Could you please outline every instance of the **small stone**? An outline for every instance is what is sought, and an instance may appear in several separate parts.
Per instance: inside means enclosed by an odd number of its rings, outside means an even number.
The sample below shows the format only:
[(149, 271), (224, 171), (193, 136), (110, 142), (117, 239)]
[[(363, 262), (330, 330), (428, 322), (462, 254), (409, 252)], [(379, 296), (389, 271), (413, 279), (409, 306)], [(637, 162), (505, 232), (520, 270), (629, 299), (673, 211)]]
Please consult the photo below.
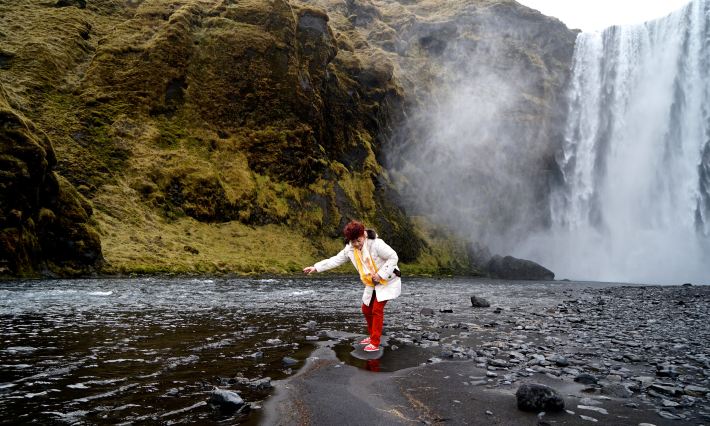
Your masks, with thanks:
[(433, 341), (438, 341), (440, 340), (440, 336), (439, 333), (435, 332), (428, 332), (422, 334), (422, 339)]
[(318, 341), (320, 337), (316, 336), (308, 335), (310, 336), (306, 336), (306, 340), (309, 341)]
[(438, 311), (441, 313), (453, 313), (453, 309), (449, 308), (443, 308)]
[(508, 367), (509, 364), (508, 361), (501, 359), (492, 359), (487, 362), (490, 364), (490, 365), (498, 367)]
[(252, 358), (254, 360), (258, 360), (262, 358), (263, 358), (263, 353), (262, 351), (258, 351), (251, 354), (247, 355), (248, 358)]
[(487, 377), (492, 378), (498, 377), (499, 376), (495, 373), (490, 371), (487, 371), (486, 374)]
[(582, 373), (575, 377), (574, 381), (580, 383), (589, 385), (598, 383), (598, 379), (594, 376), (587, 373)]
[(210, 396), (209, 403), (213, 405), (219, 406), (221, 408), (229, 410), (236, 410), (240, 408), (246, 404), (241, 397), (237, 393), (227, 390), (215, 388)]
[(630, 402), (623, 405), (626, 407), (637, 409), (639, 408), (639, 404), (637, 403)]
[(599, 421), (595, 418), (583, 415), (580, 415), (580, 418), (586, 421), (594, 422), (598, 422)]
[(434, 316), (435, 313), (433, 309), (429, 308), (422, 308), (420, 312), (420, 315), (425, 316)]
[(252, 389), (263, 390), (272, 388), (271, 379), (270, 377), (263, 377), (265, 378), (257, 379), (253, 380), (249, 382), (249, 385)]
[(667, 377), (674, 378), (678, 376), (679, 375), (675, 367), (671, 365), (665, 364), (657, 366), (657, 370), (656, 375), (660, 377)]
[(673, 414), (669, 412), (661, 410), (658, 410), (657, 413), (660, 417), (670, 420), (678, 420), (682, 419), (681, 417)]
[(283, 366), (288, 367), (296, 365), (298, 362), (299, 361), (295, 359), (290, 357), (284, 357), (283, 359), (282, 357), (282, 362)]
[(620, 383), (614, 383), (609, 385), (602, 388), (602, 392), (603, 394), (618, 398), (629, 398), (633, 396), (633, 392), (625, 385)]
[(549, 356), (548, 360), (554, 363), (558, 366), (561, 367), (565, 367), (569, 366), (569, 362), (567, 358), (563, 356), (559, 355), (554, 355), (550, 357)]
[(606, 409), (599, 407), (594, 406), (578, 405), (577, 408), (583, 410), (593, 411), (606, 415), (608, 415), (608, 411)]
[(667, 399), (663, 399), (662, 401), (662, 405), (667, 408), (675, 408), (681, 405), (678, 403)]
[(642, 356), (636, 354), (630, 353), (626, 353), (622, 356), (630, 362), (644, 362), (646, 359)]
[(689, 385), (684, 387), (683, 392), (687, 395), (698, 397), (701, 397), (709, 393), (710, 391), (708, 388), (693, 385)]
[(311, 330), (315, 330), (315, 329), (317, 326), (317, 322), (312, 320), (313, 321), (308, 321), (305, 325), (305, 327)]
[(649, 386), (648, 390), (658, 392), (658, 393), (670, 396), (678, 396), (684, 392), (679, 387), (661, 385), (657, 384), (652, 384), (654, 385)]
[(492, 416), (493, 414), (490, 410), (486, 410), (485, 413), (487, 415)]
[(582, 405), (592, 406), (596, 406), (601, 405), (603, 404), (595, 399), (589, 398), (584, 398), (580, 399), (579, 403)]

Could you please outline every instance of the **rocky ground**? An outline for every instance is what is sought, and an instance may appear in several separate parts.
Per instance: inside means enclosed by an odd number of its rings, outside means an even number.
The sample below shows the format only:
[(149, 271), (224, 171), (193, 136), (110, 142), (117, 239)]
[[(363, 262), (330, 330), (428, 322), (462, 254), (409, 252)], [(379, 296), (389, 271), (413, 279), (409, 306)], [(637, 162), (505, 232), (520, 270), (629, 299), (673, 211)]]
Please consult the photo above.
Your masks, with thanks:
[(366, 361), (351, 357), (352, 344), (361, 338), (364, 324), (359, 308), (362, 286), (354, 275), (320, 276), (300, 279), (164, 279), (86, 280), (0, 283), (0, 329), (4, 330), (0, 355), (0, 418), (14, 418), (20, 423), (104, 424), (108, 423), (267, 424), (488, 424), (511, 425), (567, 424), (641, 425), (710, 424), (709, 286), (625, 286), (609, 283), (512, 281), (464, 278), (405, 278), (401, 297), (387, 304), (385, 324), (387, 347), (380, 361)]
[[(414, 293), (389, 306), (389, 329), (401, 327), (388, 333), (390, 344), (381, 362), (384, 367), (396, 360), (400, 365), (423, 349), (431, 356), (421, 366), (375, 375), (344, 365), (329, 348), (353, 341), (351, 336), (326, 339), (301, 374), (279, 384), (277, 396), (266, 405), (266, 424), (325, 424), (340, 413), (374, 424), (423, 422), (432, 423), (478, 424), (485, 419), (488, 424), (675, 424), (681, 422), (700, 425), (710, 423), (710, 328), (708, 324), (710, 286), (638, 286), (568, 285), (559, 282), (547, 285), (494, 285), (478, 290), (477, 304), (490, 307), (472, 307), (468, 298), (476, 294), (463, 294), (453, 304), (448, 292), (426, 304)], [(547, 411), (530, 413), (518, 409), (515, 393), (523, 384), (543, 384), (554, 390), (553, 398), (564, 399), (564, 410), (554, 413), (548, 404)], [(299, 416), (283, 416), (287, 409), (297, 409)], [(339, 351), (339, 358), (355, 364)], [(545, 400), (538, 411), (545, 410)]]

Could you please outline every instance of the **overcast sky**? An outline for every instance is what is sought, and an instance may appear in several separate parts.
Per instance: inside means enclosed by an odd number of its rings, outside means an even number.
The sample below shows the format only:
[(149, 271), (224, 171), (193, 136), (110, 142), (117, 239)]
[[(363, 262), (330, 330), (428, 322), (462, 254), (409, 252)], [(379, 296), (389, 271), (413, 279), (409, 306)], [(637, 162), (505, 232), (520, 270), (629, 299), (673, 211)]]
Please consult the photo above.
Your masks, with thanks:
[(690, 2), (690, 0), (516, 0), (520, 3), (537, 10), (546, 15), (553, 16), (561, 20), (570, 28), (578, 28), (584, 31), (591, 31), (600, 30), (613, 25), (635, 24), (662, 17)]

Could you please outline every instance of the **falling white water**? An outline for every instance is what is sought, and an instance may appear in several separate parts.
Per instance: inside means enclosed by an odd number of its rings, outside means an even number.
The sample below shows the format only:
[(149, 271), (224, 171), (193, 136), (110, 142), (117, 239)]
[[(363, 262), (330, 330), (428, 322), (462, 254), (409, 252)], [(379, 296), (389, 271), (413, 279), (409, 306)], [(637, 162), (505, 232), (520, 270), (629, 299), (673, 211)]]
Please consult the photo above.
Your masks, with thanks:
[(554, 271), (558, 278), (590, 279), (607, 281), (710, 284), (710, 0), (695, 0), (682, 9), (662, 19), (635, 26), (611, 27), (600, 33), (583, 33), (577, 38), (569, 97), (569, 110), (564, 145), (557, 159), (565, 181), (551, 195), (552, 229), (530, 239), (516, 254), (537, 260)]

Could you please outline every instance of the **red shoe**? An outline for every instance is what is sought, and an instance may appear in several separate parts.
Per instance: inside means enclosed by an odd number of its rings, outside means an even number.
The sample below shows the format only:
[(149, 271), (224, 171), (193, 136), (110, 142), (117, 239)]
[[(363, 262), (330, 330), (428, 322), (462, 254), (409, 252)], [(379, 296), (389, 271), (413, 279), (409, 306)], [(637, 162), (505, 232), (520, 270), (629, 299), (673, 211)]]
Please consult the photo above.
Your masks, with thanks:
[(371, 343), (371, 341), (370, 337), (367, 337), (365, 338), (359, 342), (360, 343), (358, 344), (367, 345)]
[(379, 351), (379, 347), (373, 345), (373, 344), (369, 344), (363, 348), (364, 351), (369, 352), (374, 352)]

